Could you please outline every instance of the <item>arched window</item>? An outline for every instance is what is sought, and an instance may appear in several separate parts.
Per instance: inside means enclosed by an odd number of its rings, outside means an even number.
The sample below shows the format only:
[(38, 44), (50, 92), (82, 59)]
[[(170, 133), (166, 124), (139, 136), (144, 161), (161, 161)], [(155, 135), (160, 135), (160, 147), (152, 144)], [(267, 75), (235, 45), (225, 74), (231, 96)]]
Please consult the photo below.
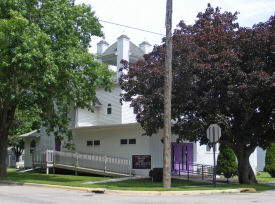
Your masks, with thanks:
[(35, 151), (36, 147), (36, 141), (33, 139), (30, 144), (30, 154), (34, 153), (32, 152)]
[(111, 104), (108, 104), (107, 107), (107, 114), (112, 114), (112, 109)]
[(36, 143), (34, 139), (33, 139), (30, 144), (30, 148), (36, 148)]

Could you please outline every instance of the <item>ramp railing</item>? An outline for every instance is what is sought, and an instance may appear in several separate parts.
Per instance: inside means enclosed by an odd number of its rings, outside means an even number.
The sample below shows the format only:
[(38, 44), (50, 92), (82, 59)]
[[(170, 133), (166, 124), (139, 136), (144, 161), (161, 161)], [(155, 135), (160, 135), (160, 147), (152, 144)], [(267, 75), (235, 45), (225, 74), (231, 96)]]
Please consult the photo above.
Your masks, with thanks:
[(33, 164), (35, 165), (43, 163), (57, 165), (64, 165), (73, 167), (78, 168), (82, 168), (98, 170), (105, 172), (111, 172), (125, 174), (131, 175), (131, 159), (118, 158), (106, 156), (93, 155), (89, 154), (85, 154), (74, 152), (64, 152), (49, 150), (45, 151), (33, 151)]

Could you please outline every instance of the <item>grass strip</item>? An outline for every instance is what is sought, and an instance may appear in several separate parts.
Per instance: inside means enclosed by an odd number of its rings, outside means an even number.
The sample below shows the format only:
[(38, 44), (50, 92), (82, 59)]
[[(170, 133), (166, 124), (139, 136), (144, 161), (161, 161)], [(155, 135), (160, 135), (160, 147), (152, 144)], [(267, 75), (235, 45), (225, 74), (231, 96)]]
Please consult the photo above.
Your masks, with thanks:
[[(111, 177), (83, 176), (68, 175), (54, 174), (32, 173), (30, 172), (18, 173), (18, 170), (12, 169), (8, 169), (8, 176), (5, 178), (0, 178), (0, 180), (6, 181), (10, 181), (28, 183), (46, 184), (77, 187), (98, 188), (105, 188), (111, 190), (125, 190), (148, 191), (179, 191), (202, 190), (223, 190), (227, 189), (248, 188), (253, 188), (259, 192), (268, 190), (275, 189), (275, 187), (263, 184), (245, 185), (247, 184), (225, 184), (219, 185), (218, 183), (215, 189), (212, 184), (201, 182), (188, 181), (179, 179), (172, 179), (171, 184), (172, 188), (166, 189), (162, 187), (162, 182), (152, 182), (151, 179), (140, 179), (126, 180), (115, 182), (102, 183), (94, 184), (83, 184), (86, 182), (101, 181), (99, 180), (114, 179)], [(267, 174), (262, 174), (260, 178), (257, 177), (260, 181), (273, 181), (269, 175), (269, 180)]]

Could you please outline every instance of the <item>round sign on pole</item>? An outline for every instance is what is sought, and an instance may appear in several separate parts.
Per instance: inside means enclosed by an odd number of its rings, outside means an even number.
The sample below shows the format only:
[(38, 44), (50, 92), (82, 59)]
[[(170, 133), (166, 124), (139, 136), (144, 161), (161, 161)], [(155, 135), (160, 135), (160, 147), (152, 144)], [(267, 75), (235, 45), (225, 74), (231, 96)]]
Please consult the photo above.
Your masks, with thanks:
[(207, 132), (207, 137), (211, 142), (216, 143), (219, 139), (221, 136), (221, 128), (216, 124), (212, 124), (208, 127)]

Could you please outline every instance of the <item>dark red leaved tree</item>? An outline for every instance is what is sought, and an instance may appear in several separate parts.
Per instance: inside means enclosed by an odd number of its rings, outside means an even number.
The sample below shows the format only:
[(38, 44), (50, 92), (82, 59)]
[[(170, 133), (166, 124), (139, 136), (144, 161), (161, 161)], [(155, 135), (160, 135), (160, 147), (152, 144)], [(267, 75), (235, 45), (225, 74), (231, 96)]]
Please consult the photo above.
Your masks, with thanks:
[[(241, 28), (235, 22), (238, 13), (220, 12), (219, 8), (214, 9), (209, 5), (204, 13), (199, 13), (195, 25), (187, 26), (184, 22), (180, 22), (179, 28), (174, 31), (173, 38), (173, 79), (172, 102), (172, 117), (173, 123), (172, 132), (178, 135), (180, 139), (187, 139), (192, 141), (201, 140), (202, 143), (206, 143), (206, 130), (209, 124), (218, 123), (222, 129), (221, 143), (229, 145), (233, 150), (238, 160), (239, 182), (243, 184), (257, 183), (255, 176), (249, 162), (249, 157), (254, 151), (257, 146), (265, 148), (271, 143), (275, 141), (274, 119), (275, 109), (275, 17), (273, 16), (266, 22), (255, 25), (251, 28)], [(151, 136), (163, 127), (163, 121), (164, 45), (154, 47), (153, 51), (136, 64), (128, 64), (125, 60), (123, 69), (129, 71), (120, 78), (121, 88), (126, 91), (122, 96), (122, 101), (132, 101), (131, 106), (138, 108), (137, 120), (145, 131), (145, 135)]]

